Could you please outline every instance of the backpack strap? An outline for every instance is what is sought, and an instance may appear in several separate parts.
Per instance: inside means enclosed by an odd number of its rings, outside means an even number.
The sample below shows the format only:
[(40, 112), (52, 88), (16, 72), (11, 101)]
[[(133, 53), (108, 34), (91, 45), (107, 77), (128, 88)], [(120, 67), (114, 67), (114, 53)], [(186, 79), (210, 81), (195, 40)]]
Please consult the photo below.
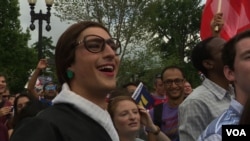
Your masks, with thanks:
[(162, 122), (162, 115), (163, 107), (163, 103), (160, 104), (159, 103), (156, 107), (155, 105), (153, 115), (154, 119), (153, 117), (154, 120), (154, 122), (153, 120), (154, 124), (161, 128)]

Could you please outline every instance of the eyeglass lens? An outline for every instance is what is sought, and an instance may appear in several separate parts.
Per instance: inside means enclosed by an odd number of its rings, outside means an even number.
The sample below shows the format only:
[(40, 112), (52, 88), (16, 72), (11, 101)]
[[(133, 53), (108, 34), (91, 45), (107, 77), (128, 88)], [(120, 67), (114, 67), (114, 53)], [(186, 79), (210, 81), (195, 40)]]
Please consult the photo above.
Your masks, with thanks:
[(173, 79), (175, 80), (168, 79), (170, 80), (166, 80), (165, 79), (164, 84), (168, 85), (172, 85), (173, 83), (173, 81), (176, 85), (180, 85), (181, 82), (183, 82), (183, 79)]
[(55, 90), (56, 88), (56, 86), (54, 85), (47, 85), (45, 88), (45, 90)]
[(95, 53), (97, 53), (103, 51), (105, 47), (105, 43), (107, 43), (114, 51), (116, 55), (119, 55), (121, 51), (120, 48), (120, 43), (117, 39), (113, 38), (106, 40), (101, 37), (94, 35), (89, 35), (84, 38), (84, 44), (88, 51)]

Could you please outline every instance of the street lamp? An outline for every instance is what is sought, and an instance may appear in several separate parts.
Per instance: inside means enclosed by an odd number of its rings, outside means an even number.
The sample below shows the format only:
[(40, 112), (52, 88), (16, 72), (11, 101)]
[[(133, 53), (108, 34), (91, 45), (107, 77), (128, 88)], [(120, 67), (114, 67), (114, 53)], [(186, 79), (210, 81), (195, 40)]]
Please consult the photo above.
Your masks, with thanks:
[(52, 30), (51, 29), (50, 23), (50, 19), (51, 13), (50, 14), (51, 7), (53, 4), (54, 0), (45, 0), (47, 8), (47, 13), (45, 14), (42, 13), (42, 11), (41, 9), (39, 13), (35, 13), (34, 9), (35, 9), (36, 0), (28, 0), (30, 6), (31, 12), (30, 10), (31, 20), (30, 29), (33, 30), (35, 29), (34, 21), (36, 20), (40, 21), (38, 23), (39, 27), (38, 34), (38, 46), (37, 44), (38, 52), (38, 57), (39, 61), (40, 59), (45, 57), (43, 53), (45, 49), (45, 47), (42, 48), (42, 25), (44, 19), (47, 22), (46, 29), (48, 31)]

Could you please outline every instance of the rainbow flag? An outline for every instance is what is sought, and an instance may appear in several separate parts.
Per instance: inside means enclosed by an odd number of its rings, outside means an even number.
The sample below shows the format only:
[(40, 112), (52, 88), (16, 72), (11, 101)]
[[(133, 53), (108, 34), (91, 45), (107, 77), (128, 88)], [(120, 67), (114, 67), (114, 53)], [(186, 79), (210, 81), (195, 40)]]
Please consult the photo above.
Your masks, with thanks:
[(132, 97), (136, 102), (137, 104), (141, 105), (147, 109), (148, 109), (152, 108), (154, 104), (154, 100), (150, 93), (151, 92), (148, 92), (147, 88), (144, 86), (142, 82), (140, 82), (140, 83), (137, 87), (135, 91), (132, 96)]

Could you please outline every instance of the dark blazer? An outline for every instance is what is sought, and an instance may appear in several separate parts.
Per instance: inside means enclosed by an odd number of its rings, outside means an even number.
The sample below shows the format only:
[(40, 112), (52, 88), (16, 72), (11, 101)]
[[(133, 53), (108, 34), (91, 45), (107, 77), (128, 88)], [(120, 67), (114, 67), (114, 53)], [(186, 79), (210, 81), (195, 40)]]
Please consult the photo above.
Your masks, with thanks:
[(109, 135), (103, 127), (95, 121), (83, 113), (68, 104), (56, 104), (46, 109), (39, 113), (36, 117), (26, 118), (21, 121), (15, 128), (10, 140), (13, 141), (112, 141)]

